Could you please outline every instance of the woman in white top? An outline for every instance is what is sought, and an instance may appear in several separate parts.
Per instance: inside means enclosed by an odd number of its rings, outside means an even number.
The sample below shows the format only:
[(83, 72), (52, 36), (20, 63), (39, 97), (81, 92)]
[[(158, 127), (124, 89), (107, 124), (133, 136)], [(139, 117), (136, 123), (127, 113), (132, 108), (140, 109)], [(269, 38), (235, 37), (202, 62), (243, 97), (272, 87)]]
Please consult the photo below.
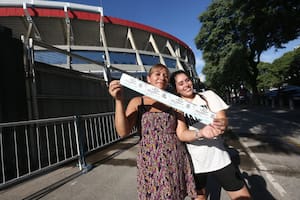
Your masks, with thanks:
[[(223, 140), (220, 136), (213, 139), (200, 138), (195, 141), (187, 143), (187, 148), (191, 156), (194, 169), (194, 174), (198, 196), (197, 200), (207, 199), (205, 187), (208, 175), (212, 175), (228, 193), (231, 199), (251, 199), (249, 192), (239, 171), (232, 163), (230, 157), (223, 144)], [(216, 113), (216, 119), (214, 120), (214, 124), (218, 121), (222, 126), (215, 127), (223, 133), (228, 125), (228, 122), (225, 111), (229, 106), (216, 94), (212, 91), (209, 90), (201, 93), (194, 93), (193, 84), (188, 74), (183, 71), (176, 71), (171, 75), (170, 82), (172, 86), (176, 89), (177, 94), (188, 101), (192, 102), (201, 106), (207, 107), (211, 111)], [(189, 129), (194, 130), (200, 130), (207, 126), (214, 126), (212, 125), (206, 125), (200, 122), (187, 117), (186, 116), (186, 121), (189, 126)]]

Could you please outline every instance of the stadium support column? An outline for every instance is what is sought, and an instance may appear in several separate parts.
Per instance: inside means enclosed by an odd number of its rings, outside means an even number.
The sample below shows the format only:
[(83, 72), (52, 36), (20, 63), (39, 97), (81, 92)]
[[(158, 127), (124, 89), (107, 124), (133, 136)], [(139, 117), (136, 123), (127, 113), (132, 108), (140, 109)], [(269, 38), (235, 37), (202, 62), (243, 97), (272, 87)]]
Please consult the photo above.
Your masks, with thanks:
[(132, 33), (131, 28), (128, 28), (127, 38), (130, 42), (131, 46), (135, 51), (136, 55), (136, 60), (138, 65), (141, 66), (141, 71), (142, 71), (146, 72), (146, 70), (144, 66), (139, 52), (136, 46), (136, 44)]
[[(166, 44), (167, 49), (168, 49), (172, 56), (176, 58), (176, 65), (178, 69), (183, 69), (183, 68), (180, 62), (180, 54), (176, 53), (174, 49), (173, 50), (171, 43), (170, 45), (169, 39)], [(177, 50), (178, 49), (179, 51), (179, 48), (175, 49)]]
[(26, 41), (26, 37), (22, 36), (21, 35), (21, 39), (23, 43), (23, 61), (24, 65), (25, 79), (26, 95), (27, 103), (28, 116), (28, 120), (32, 120), (33, 119), (32, 108), (31, 94), (30, 90), (30, 86), (28, 64), (28, 55), (27, 57), (28, 49), (28, 41)]
[(104, 49), (105, 55), (105, 62), (107, 66), (108, 67), (109, 67), (111, 63), (110, 60), (109, 52), (108, 50), (106, 38), (104, 29), (103, 14), (103, 10), (101, 10), (103, 9), (99, 10), (100, 14), (100, 24), (99, 22), (100, 33), (99, 38), (100, 36), (100, 44), (102, 43)]
[(27, 9), (27, 5), (24, 1), (23, 6), (23, 8), (27, 23), (28, 23), (28, 28), (27, 32), (25, 36), (25, 38), (26, 42), (29, 38), (32, 32), (32, 28), (33, 30), (34, 38), (37, 40), (41, 40), (41, 38), (40, 33), (31, 16)]
[(162, 55), (159, 50), (155, 40), (152, 34), (151, 33), (151, 37), (150, 35), (149, 41), (153, 48), (156, 54), (157, 53), (158, 54), (160, 59), (160, 63), (166, 65), (166, 64), (162, 56)]
[(25, 40), (27, 39), (22, 36), (21, 38), (23, 43), (23, 60), (25, 76), (26, 97), (27, 99), (28, 119), (28, 120), (37, 119), (39, 118), (38, 113), (38, 109), (36, 95), (35, 75), (34, 70), (34, 60), (33, 47), (33, 43), (32, 38)]
[[(70, 52), (71, 52), (71, 45), (73, 42), (74, 36), (73, 38), (73, 33), (70, 19), (68, 13), (68, 7), (66, 6), (64, 6), (65, 19), (66, 27), (66, 31), (67, 47), (67, 51)], [(72, 69), (72, 57), (68, 55), (67, 56), (67, 66), (70, 68), (68, 69)]]
[[(25, 14), (28, 25), (28, 29), (26, 34), (25, 36), (21, 35), (21, 39), (23, 43), (23, 57), (25, 76), (26, 94), (27, 98), (28, 118), (29, 120), (34, 119), (39, 119), (38, 112), (36, 96), (36, 89), (34, 73), (34, 66), (33, 68), (34, 63), (33, 42), (32, 38), (30, 38), (30, 37), (33, 32), (35, 40), (41, 40), (41, 36), (39, 31), (30, 14), (27, 8), (27, 4), (25, 1), (23, 4), (24, 15)], [(28, 5), (32, 6), (31, 4)]]
[(175, 52), (176, 52), (176, 56), (177, 68), (180, 70), (185, 70), (185, 69), (182, 65), (179, 59), (181, 56), (180, 49), (177, 45)]

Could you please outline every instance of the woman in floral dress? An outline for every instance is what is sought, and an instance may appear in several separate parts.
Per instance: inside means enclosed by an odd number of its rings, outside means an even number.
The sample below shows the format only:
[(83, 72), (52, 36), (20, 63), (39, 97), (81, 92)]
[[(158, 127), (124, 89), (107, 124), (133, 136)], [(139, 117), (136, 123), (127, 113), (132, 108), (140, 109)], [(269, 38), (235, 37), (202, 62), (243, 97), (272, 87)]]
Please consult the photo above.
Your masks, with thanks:
[[(196, 196), (195, 185), (193, 177), (192, 168), (185, 145), (180, 141), (193, 141), (200, 137), (213, 138), (218, 134), (214, 129), (210, 129), (199, 131), (189, 131), (185, 123), (183, 115), (173, 109), (146, 96), (138, 97), (134, 97), (129, 103), (125, 111), (123, 99), (122, 88), (118, 80), (110, 82), (109, 91), (111, 95), (115, 100), (116, 104), (115, 121), (117, 133), (122, 137), (128, 136), (134, 126), (138, 127), (141, 134), (141, 139), (139, 143), (139, 150), (137, 158), (137, 162), (138, 172), (137, 176), (138, 188), (138, 196), (139, 200), (183, 200), (187, 195), (194, 199)], [(157, 64), (151, 68), (147, 77), (147, 82), (152, 85), (161, 89), (166, 89), (169, 78), (169, 72), (167, 67), (161, 64)]]

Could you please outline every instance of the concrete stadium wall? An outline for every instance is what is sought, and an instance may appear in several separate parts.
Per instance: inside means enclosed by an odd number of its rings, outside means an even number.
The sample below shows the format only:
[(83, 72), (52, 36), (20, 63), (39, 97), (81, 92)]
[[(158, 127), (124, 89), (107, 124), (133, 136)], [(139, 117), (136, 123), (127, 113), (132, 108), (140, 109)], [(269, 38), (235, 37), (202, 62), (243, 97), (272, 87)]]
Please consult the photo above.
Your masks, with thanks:
[(76, 71), (61, 68), (52, 66), (42, 63), (35, 63), (36, 85), (36, 95), (39, 118), (47, 118), (54, 117), (75, 115), (96, 113), (105, 112), (109, 112), (113, 110), (113, 101), (109, 94), (104, 81), (100, 80), (93, 76)]

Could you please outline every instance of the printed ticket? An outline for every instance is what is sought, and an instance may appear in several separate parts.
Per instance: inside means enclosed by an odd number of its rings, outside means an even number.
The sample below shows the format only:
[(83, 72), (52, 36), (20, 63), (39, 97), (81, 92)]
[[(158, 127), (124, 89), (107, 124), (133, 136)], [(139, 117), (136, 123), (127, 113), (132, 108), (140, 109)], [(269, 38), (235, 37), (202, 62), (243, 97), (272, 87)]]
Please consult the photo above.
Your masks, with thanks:
[(133, 77), (127, 74), (123, 73), (120, 79), (120, 84), (126, 87), (135, 91), (158, 101), (171, 107), (181, 111), (193, 118), (199, 120), (203, 123), (206, 124), (210, 124), (213, 120), (215, 116), (215, 113), (211, 112), (208, 108), (197, 105), (187, 101), (186, 100), (175, 95), (155, 87), (151, 85)]

